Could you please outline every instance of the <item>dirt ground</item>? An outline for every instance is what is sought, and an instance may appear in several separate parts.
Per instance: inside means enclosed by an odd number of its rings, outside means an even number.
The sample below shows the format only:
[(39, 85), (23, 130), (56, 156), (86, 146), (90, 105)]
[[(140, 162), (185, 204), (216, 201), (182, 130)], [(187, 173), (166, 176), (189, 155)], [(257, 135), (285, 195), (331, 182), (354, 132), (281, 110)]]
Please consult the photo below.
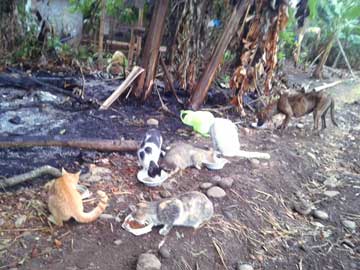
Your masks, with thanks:
[[(317, 137), (312, 131), (312, 115), (292, 120), (289, 128), (281, 134), (276, 130), (256, 130), (248, 127), (254, 119), (251, 115), (244, 120), (239, 118), (236, 112), (229, 111), (229, 117), (239, 124), (240, 142), (244, 150), (269, 152), (271, 156), (270, 161), (254, 161), (232, 158), (222, 171), (189, 169), (182, 175), (166, 181), (160, 188), (147, 188), (135, 179), (138, 167), (135, 154), (103, 153), (71, 149), (37, 147), (30, 149), (0, 149), (0, 174), (4, 177), (16, 175), (46, 164), (74, 171), (81, 169), (84, 174), (88, 171), (90, 164), (111, 169), (107, 176), (95, 182), (83, 182), (93, 192), (99, 189), (106, 191), (110, 198), (110, 204), (104, 213), (112, 215), (85, 226), (70, 220), (61, 228), (53, 227), (47, 222), (46, 193), (42, 185), (51, 178), (45, 177), (12, 189), (4, 190), (0, 194), (0, 269), (64, 269), (68, 270), (87, 269), (135, 269), (138, 256), (145, 252), (154, 253), (161, 261), (163, 269), (230, 269), (239, 269), (239, 265), (247, 263), (258, 269), (310, 270), (314, 269), (351, 270), (360, 269), (360, 83), (342, 83), (329, 91), (335, 97), (337, 128), (327, 119), (328, 127)], [(1, 136), (32, 135), (64, 135), (75, 138), (82, 137), (116, 139), (123, 137), (140, 140), (147, 128), (146, 120), (153, 117), (159, 121), (165, 145), (176, 140), (184, 140), (200, 146), (211, 146), (210, 140), (195, 134), (177, 119), (158, 110), (159, 104), (157, 99), (147, 105), (140, 106), (130, 99), (118, 102), (109, 111), (75, 108), (67, 101), (59, 107), (27, 108), (23, 106), (33, 95), (22, 90), (0, 89), (3, 100), (21, 106), (13, 110), (4, 107), (0, 109)], [(222, 199), (213, 199), (216, 214), (208, 223), (196, 231), (190, 228), (175, 227), (166, 238), (158, 234), (158, 228), (143, 236), (134, 236), (121, 228), (122, 221), (129, 212), (128, 205), (143, 199), (152, 200), (193, 190), (200, 190), (200, 183), (220, 181), (229, 177), (235, 181)], [(305, 216), (293, 210), (301, 199), (311, 202), (315, 208), (328, 213), (328, 219), (319, 219), (310, 214)], [(88, 85), (88, 94), (103, 99), (115, 87), (95, 81)], [(20, 116), (20, 123), (15, 125), (5, 124), (5, 120)], [(94, 207), (97, 201), (89, 200), (85, 205), (86, 210)], [(171, 255), (159, 255), (159, 244)], [(343, 225), (350, 221), (355, 222), (355, 230)]]

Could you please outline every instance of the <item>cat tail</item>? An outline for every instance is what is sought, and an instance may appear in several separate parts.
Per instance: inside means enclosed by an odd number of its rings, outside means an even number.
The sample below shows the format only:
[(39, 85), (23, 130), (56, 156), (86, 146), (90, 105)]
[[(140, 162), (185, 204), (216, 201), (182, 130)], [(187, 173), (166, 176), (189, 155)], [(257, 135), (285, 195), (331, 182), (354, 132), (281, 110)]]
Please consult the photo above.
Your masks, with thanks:
[(91, 211), (87, 213), (83, 212), (81, 212), (77, 214), (74, 217), (77, 222), (84, 223), (89, 223), (94, 221), (95, 220), (103, 213), (107, 206), (108, 198), (104, 191), (98, 191), (97, 193), (100, 197), (100, 199), (98, 205)]
[(253, 152), (238, 150), (236, 154), (237, 157), (249, 158), (266, 159), (270, 159), (270, 154), (266, 153), (258, 152)]

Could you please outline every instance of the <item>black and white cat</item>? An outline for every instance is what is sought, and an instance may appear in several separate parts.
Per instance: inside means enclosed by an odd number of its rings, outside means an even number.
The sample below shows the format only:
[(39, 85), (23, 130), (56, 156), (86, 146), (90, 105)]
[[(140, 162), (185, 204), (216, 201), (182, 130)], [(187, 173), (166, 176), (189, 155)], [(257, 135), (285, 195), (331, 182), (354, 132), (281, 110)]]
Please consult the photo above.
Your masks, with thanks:
[(139, 162), (143, 170), (147, 170), (150, 177), (154, 177), (155, 175), (159, 174), (160, 170), (158, 163), (160, 156), (162, 153), (161, 146), (162, 148), (163, 139), (159, 130), (155, 129), (151, 129), (147, 131), (139, 149), (137, 152)]

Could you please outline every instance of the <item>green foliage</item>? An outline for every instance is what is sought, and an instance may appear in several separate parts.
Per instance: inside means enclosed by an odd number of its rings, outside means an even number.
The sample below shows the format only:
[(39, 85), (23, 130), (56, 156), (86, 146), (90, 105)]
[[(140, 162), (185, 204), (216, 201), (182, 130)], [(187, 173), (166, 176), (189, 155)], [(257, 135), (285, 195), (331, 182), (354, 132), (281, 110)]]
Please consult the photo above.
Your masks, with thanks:
[(310, 12), (310, 17), (311, 19), (315, 19), (316, 18), (318, 14), (317, 13), (318, 4), (319, 0), (308, 0), (308, 5)]
[(285, 30), (279, 33), (279, 43), (278, 58), (280, 61), (285, 59), (287, 58), (291, 58), (292, 54), (292, 52), (296, 44), (296, 40), (295, 39), (296, 35), (295, 30), (296, 26), (295, 11), (293, 8), (289, 7), (289, 16), (288, 23)]
[[(133, 8), (127, 7), (124, 4), (124, 0), (106, 0), (106, 6), (107, 14), (113, 16), (117, 18), (124, 23), (129, 24), (137, 20), (137, 14)], [(73, 12), (79, 11), (83, 14), (85, 18), (94, 16), (98, 19), (100, 17), (101, 9), (101, 0), (69, 0), (70, 5), (71, 4)], [(93, 27), (97, 27), (94, 24)]]
[[(334, 34), (341, 40), (343, 44), (347, 44), (347, 50), (349, 50), (349, 54), (357, 54), (357, 50), (352, 49), (357, 45), (356, 43), (360, 34), (360, 7), (356, 1), (350, 0), (309, 0), (308, 5), (310, 12), (310, 26), (319, 27), (321, 30), (321, 38), (320, 43), (321, 47), (326, 47), (326, 43), (330, 40), (329, 37)], [(315, 44), (316, 37), (312, 37), (307, 34), (307, 39), (311, 39), (311, 41), (306, 43), (309, 44), (304, 51), (308, 52), (310, 50), (314, 48), (311, 44)], [(312, 52), (312, 59), (318, 54), (319, 47), (315, 47), (315, 51)], [(334, 59), (337, 53), (336, 52), (332, 58)], [(337, 45), (335, 47), (337, 52), (338, 50)]]
[(236, 57), (236, 53), (232, 53), (230, 50), (226, 50), (223, 57), (223, 62), (226, 63), (232, 62), (235, 58)]

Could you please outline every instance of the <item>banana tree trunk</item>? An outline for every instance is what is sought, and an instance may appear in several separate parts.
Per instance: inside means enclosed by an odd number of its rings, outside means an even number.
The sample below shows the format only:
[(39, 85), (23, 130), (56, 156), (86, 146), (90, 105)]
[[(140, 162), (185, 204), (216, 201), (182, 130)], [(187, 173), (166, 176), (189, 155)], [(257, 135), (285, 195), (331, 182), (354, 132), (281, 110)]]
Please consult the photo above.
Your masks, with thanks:
[(253, 0), (248, 0), (246, 1), (239, 1), (236, 6), (220, 38), (209, 62), (199, 81), (195, 87), (193, 93), (191, 97), (188, 105), (191, 109), (196, 110), (200, 108), (207, 96), (208, 91), (213, 80), (216, 74), (217, 69), (227, 47), (230, 41), (234, 34), (238, 29), (239, 24), (245, 13), (249, 5), (252, 5)]
[(103, 48), (104, 32), (105, 22), (106, 4), (106, 0), (102, 0), (101, 3), (101, 13), (99, 29), (99, 36), (98, 53), (99, 57), (98, 59), (98, 63), (102, 68), (103, 64)]
[(327, 60), (334, 42), (336, 37), (336, 33), (331, 34), (331, 35), (325, 48), (325, 50), (320, 59), (316, 67), (312, 76), (317, 79), (322, 79), (323, 66), (324, 66)]
[(19, 22), (18, 14), (17, 5), (16, 1), (10, 0), (0, 0), (0, 54), (0, 58), (5, 57), (7, 53), (11, 52), (16, 46), (15, 45), (17, 39), (20, 39), (21, 35), (23, 34), (21, 30), (21, 26)]

